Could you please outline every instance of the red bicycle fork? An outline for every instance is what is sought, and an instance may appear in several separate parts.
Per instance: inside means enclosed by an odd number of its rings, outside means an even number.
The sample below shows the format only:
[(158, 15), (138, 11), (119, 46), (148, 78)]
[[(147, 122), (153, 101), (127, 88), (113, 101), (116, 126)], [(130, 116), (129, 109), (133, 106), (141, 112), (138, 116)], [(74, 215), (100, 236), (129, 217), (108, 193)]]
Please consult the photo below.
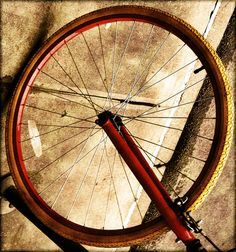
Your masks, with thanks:
[(168, 193), (163, 186), (156, 176), (152, 169), (146, 160), (123, 124), (121, 120), (118, 116), (114, 116), (111, 112), (106, 111), (97, 116), (99, 119), (95, 122), (102, 127), (118, 151), (141, 185), (150, 198), (156, 205), (158, 210), (164, 218), (167, 223), (169, 227), (184, 244), (188, 246), (188, 245), (197, 241), (197, 240), (180, 218), (180, 214), (173, 208), (174, 204), (170, 197)]

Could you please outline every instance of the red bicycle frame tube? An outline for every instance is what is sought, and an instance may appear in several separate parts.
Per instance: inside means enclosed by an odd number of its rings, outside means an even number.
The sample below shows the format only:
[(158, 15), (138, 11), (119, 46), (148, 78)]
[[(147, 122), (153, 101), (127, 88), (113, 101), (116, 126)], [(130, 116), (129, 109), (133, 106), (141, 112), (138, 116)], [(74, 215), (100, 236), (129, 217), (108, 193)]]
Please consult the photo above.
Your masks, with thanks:
[(196, 239), (192, 233), (187, 228), (178, 216), (177, 212), (173, 208), (173, 203), (171, 199), (159, 180), (158, 180), (156, 176), (138, 148), (129, 134), (126, 129), (124, 125), (120, 126), (120, 133), (117, 128), (110, 119), (108, 116), (106, 120), (99, 124), (104, 130), (126, 163), (140, 183), (152, 201), (154, 201), (159, 211), (162, 215), (170, 228), (177, 236), (181, 240), (187, 245), (192, 242)]
[(146, 171), (152, 179), (155, 184), (162, 194), (166, 201), (167, 201), (169, 205), (173, 204), (173, 203), (169, 195), (165, 189), (162, 184), (157, 178), (154, 172), (153, 171), (150, 167), (148, 163), (137, 146), (124, 125), (121, 125), (120, 130), (122, 134), (122, 135), (130, 148), (138, 159)]

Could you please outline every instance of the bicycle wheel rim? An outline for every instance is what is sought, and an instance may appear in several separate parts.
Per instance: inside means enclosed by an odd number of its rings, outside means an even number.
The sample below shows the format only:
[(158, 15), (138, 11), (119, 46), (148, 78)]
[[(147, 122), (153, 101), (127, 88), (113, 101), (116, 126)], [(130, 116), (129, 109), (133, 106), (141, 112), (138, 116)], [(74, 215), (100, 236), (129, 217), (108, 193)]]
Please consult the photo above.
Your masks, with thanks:
[[(227, 82), (222, 71), (222, 66), (209, 51), (210, 46), (206, 43), (202, 43), (201, 36), (194, 30), (178, 19), (166, 13), (147, 8), (142, 8), (131, 6), (121, 6), (123, 7), (110, 8), (95, 12), (73, 21), (66, 28), (62, 29), (57, 33), (42, 47), (29, 64), (20, 81), (12, 103), (10, 107), (7, 136), (8, 142), (8, 156), (13, 175), (16, 185), (31, 209), (47, 226), (54, 227), (58, 233), (63, 234), (64, 236), (83, 243), (101, 246), (118, 246), (135, 242), (139, 242), (147, 237), (154, 236), (159, 230), (164, 228), (165, 224), (162, 218), (159, 218), (146, 224), (143, 224), (134, 228), (127, 228), (127, 230), (100, 231), (87, 228), (77, 225), (63, 218), (47, 206), (38, 195), (28, 178), (24, 165), (19, 157), (21, 156), (21, 148), (19, 144), (20, 130), (19, 125), (23, 108), (22, 101), (27, 98), (27, 93), (28, 83), (32, 83), (37, 73), (36, 68), (41, 67), (45, 64), (46, 60), (52, 50), (59, 49), (62, 41), (66, 38), (72, 38), (76, 29), (82, 31), (98, 23), (109, 22), (116, 20), (140, 20), (144, 22), (157, 24), (172, 32), (186, 42), (199, 57), (203, 63), (215, 86), (215, 95), (217, 102), (217, 117), (221, 120), (216, 120), (216, 129), (212, 148), (208, 159), (198, 179), (199, 182), (187, 193), (189, 199), (187, 208), (194, 206), (203, 199), (202, 192), (211, 179), (216, 170), (218, 175), (222, 169), (226, 156), (226, 148), (225, 142), (229, 143), (230, 133), (230, 127), (228, 121), (230, 114), (228, 111), (228, 102), (222, 94), (228, 93), (222, 83)], [(215, 180), (210, 184), (214, 185)], [(183, 27), (185, 28), (182, 34)]]

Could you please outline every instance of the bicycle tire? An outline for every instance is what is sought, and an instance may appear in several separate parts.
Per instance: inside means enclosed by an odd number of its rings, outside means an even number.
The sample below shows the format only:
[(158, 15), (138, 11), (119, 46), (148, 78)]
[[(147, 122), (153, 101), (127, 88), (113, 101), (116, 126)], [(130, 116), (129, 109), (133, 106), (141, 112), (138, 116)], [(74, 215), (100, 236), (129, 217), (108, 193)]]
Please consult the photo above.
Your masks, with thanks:
[(32, 59), (27, 66), (19, 81), (9, 108), (6, 135), (7, 154), (10, 167), (16, 186), (26, 203), (34, 214), (46, 225), (62, 236), (77, 242), (90, 245), (109, 247), (126, 246), (148, 240), (167, 230), (164, 220), (160, 217), (152, 221), (133, 227), (122, 230), (94, 230), (72, 223), (56, 213), (46, 205), (44, 201), (37, 197), (37, 193), (30, 183), (27, 176), (26, 171), (22, 169), (22, 162), (18, 156), (19, 148), (17, 140), (17, 125), (20, 112), (20, 101), (25, 94), (28, 83), (39, 64), (43, 65), (45, 57), (51, 52), (52, 48), (60, 47), (60, 43), (66, 37), (73, 34), (78, 29), (83, 30), (84, 27), (92, 27), (95, 22), (101, 23), (105, 20), (111, 20), (122, 17), (128, 19), (132, 17), (149, 23), (153, 23), (165, 28), (187, 43), (191, 48), (199, 57), (216, 86), (215, 91), (219, 108), (218, 115), (221, 120), (217, 122), (214, 146), (211, 151), (210, 156), (214, 156), (214, 158), (209, 158), (199, 178), (200, 183), (197, 182), (188, 194), (189, 198), (186, 208), (192, 211), (203, 201), (215, 184), (225, 164), (229, 150), (232, 137), (233, 106), (231, 88), (222, 63), (216, 53), (205, 39), (193, 28), (182, 20), (172, 15), (162, 11), (146, 7), (130, 6), (118, 6), (101, 9), (85, 15), (71, 22), (62, 28), (46, 41)]

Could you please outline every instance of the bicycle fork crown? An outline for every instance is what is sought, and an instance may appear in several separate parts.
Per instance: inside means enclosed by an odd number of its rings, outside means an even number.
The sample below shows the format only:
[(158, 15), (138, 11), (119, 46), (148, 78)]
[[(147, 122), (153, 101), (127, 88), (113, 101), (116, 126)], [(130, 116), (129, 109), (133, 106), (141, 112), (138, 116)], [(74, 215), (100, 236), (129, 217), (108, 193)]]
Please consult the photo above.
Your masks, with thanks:
[(108, 122), (109, 119), (118, 131), (119, 131), (119, 127), (123, 125), (122, 120), (117, 114), (113, 114), (113, 113), (109, 111), (105, 111), (99, 114), (98, 115), (98, 119), (94, 122), (97, 124), (102, 127)]

